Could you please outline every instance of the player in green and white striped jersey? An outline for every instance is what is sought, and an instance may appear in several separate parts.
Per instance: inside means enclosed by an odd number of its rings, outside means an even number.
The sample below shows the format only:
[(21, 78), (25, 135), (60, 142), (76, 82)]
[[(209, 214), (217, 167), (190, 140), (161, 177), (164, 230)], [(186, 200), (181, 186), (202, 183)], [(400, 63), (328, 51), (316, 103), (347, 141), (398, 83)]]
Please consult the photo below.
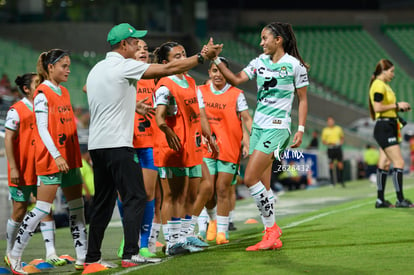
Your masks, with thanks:
[(221, 63), (219, 57), (213, 60), (230, 84), (236, 86), (251, 79), (256, 78), (258, 91), (257, 96), (257, 105), (250, 140), (250, 157), (246, 168), (244, 180), (260, 211), (265, 228), (265, 234), (260, 242), (247, 248), (248, 251), (272, 249), (278, 249), (282, 247), (280, 239), (282, 232), (275, 221), (274, 208), (273, 204), (274, 198), (270, 185), (271, 168), (274, 157), (279, 158), (281, 153), (288, 147), (290, 136), (291, 116), (292, 103), (296, 92), (299, 104), (298, 108), (299, 126), (293, 138), (293, 143), (289, 147), (296, 148), (301, 145), (307, 114), (307, 98), (306, 94), (308, 85), (307, 66), (301, 57), (298, 50), (295, 36), (291, 24), (274, 22), (267, 25), (262, 29), (260, 45), (263, 49), (263, 54), (252, 60), (246, 68), (237, 74), (230, 71), (225, 65)]

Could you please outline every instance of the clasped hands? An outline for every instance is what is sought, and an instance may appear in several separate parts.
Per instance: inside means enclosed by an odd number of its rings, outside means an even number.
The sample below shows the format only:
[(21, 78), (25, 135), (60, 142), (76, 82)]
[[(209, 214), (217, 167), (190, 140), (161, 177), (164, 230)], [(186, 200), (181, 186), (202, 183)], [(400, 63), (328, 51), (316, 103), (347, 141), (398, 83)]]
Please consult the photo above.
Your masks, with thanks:
[(223, 44), (214, 44), (213, 39), (214, 38), (210, 38), (208, 43), (205, 45), (203, 47), (200, 53), (206, 59), (212, 60), (216, 58), (221, 52), (223, 47)]

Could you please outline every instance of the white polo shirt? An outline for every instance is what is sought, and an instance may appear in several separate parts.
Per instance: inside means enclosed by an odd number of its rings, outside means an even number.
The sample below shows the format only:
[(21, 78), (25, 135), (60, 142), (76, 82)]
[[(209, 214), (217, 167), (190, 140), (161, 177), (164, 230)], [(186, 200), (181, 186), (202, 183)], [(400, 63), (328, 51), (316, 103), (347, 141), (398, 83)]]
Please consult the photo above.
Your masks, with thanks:
[(108, 52), (105, 59), (96, 64), (89, 73), (86, 84), (88, 101), (90, 110), (90, 122), (88, 150), (107, 148), (128, 147), (133, 147), (132, 143), (136, 100), (136, 82), (139, 80), (150, 65), (130, 58), (126, 59), (117, 52)]

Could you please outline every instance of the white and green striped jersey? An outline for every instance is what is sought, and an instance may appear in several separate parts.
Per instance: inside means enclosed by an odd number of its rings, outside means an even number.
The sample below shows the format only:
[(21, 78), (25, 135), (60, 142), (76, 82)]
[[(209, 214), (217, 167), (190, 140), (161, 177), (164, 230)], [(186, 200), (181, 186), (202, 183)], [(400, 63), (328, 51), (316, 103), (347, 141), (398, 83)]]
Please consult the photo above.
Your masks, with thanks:
[(307, 71), (304, 65), (294, 57), (286, 53), (277, 63), (273, 63), (269, 55), (262, 54), (258, 57), (252, 60), (249, 64), (243, 71), (248, 75), (249, 79), (256, 77), (258, 93), (257, 94), (257, 104), (252, 127), (266, 129), (273, 128), (286, 129), (290, 129), (291, 120), (290, 116), (293, 102), (295, 89), (309, 85)]

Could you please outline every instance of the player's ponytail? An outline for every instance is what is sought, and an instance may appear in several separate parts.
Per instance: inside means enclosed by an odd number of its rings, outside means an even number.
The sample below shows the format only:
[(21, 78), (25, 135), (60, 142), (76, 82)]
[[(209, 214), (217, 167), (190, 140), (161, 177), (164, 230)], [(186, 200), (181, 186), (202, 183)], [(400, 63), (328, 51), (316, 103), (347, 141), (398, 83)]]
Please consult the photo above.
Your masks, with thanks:
[(172, 49), (173, 48), (177, 46), (180, 46), (180, 44), (176, 42), (169, 41), (164, 43), (157, 48), (155, 49), (154, 53), (155, 59), (155, 63), (161, 64), (165, 61), (169, 62), (168, 61), (168, 55), (169, 53)]
[(45, 70), (44, 64), (47, 54), (47, 52), (42, 52), (39, 57), (37, 62), (37, 66), (36, 68), (38, 76), (38, 84), (42, 83), (43, 81), (49, 78), (47, 69), (47, 65)]
[(305, 63), (300, 54), (297, 45), (297, 41), (291, 24), (287, 23), (275, 22), (273, 22), (265, 26), (265, 28), (269, 29), (273, 34), (276, 38), (276, 36), (281, 36), (283, 40), (283, 48), (285, 52), (299, 60), (301, 64), (303, 64), (308, 71), (310, 66), (306, 63)]
[(39, 77), (38, 80), (41, 84), (44, 80), (49, 79), (49, 64), (55, 65), (55, 64), (65, 56), (69, 56), (69, 52), (59, 49), (53, 49), (46, 52), (41, 53), (38, 59), (37, 65), (36, 69)]

